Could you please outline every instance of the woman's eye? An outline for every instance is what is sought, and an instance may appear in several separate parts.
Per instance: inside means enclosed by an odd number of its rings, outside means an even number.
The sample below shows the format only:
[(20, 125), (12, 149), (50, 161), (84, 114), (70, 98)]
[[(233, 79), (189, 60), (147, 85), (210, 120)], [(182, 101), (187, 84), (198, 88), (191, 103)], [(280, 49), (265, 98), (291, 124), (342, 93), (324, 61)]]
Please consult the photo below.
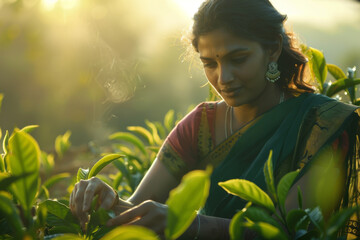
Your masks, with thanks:
[(207, 63), (203, 63), (203, 66), (206, 68), (215, 68), (216, 67), (216, 63), (214, 62), (211, 62)]
[(232, 60), (233, 62), (238, 64), (241, 63), (245, 62), (246, 58), (247, 57), (241, 57), (239, 58), (235, 58)]

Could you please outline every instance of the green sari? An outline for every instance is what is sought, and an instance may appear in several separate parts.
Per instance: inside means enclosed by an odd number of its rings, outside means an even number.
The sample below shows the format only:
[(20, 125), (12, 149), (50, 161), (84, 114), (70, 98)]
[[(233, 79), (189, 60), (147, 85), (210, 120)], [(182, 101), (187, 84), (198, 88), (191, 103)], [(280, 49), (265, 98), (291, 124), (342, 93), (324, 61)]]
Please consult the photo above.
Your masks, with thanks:
[(218, 146), (201, 161), (203, 166), (209, 163), (215, 165), (211, 180), (211, 185), (208, 199), (202, 211), (203, 214), (220, 217), (230, 218), (245, 206), (245, 202), (239, 198), (225, 192), (217, 183), (231, 179), (246, 179), (253, 182), (263, 189), (266, 189), (263, 171), (264, 164), (268, 157), (270, 150), (273, 150), (273, 162), (275, 175), (277, 180), (290, 171), (301, 168), (301, 175), (307, 170), (320, 151), (335, 140), (345, 130), (349, 133), (350, 147), (345, 161), (349, 170), (347, 181), (347, 190), (343, 197), (342, 206), (349, 206), (357, 203), (359, 192), (357, 181), (358, 177), (356, 172), (357, 164), (355, 151), (359, 149), (356, 143), (356, 136), (358, 136), (359, 114), (357, 107), (339, 102), (322, 95), (306, 93), (288, 100), (268, 111), (234, 134), (236, 139), (224, 160), (216, 158), (217, 152), (234, 139), (230, 138)]

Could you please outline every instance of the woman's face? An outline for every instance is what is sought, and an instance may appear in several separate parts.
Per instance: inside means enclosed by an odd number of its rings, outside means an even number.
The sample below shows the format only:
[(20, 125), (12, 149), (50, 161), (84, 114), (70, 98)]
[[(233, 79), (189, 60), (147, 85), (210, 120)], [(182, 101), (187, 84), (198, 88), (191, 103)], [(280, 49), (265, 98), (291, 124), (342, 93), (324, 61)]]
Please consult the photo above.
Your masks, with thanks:
[(210, 83), (222, 97), (227, 104), (234, 107), (254, 102), (264, 94), (271, 83), (265, 79), (265, 75), (269, 62), (278, 59), (272, 59), (270, 52), (265, 50), (259, 43), (235, 36), (224, 29), (218, 29), (199, 37), (198, 44), (198, 49), (200, 54), (200, 58), (203, 63), (205, 73), (207, 78)]

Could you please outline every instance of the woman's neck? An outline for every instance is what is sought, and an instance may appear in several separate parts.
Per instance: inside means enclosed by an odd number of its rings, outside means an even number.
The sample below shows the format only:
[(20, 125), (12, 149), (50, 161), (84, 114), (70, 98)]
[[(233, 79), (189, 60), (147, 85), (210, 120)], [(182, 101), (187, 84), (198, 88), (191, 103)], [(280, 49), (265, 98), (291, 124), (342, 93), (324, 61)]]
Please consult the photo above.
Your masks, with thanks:
[(239, 106), (233, 108), (233, 130), (236, 130), (244, 126), (248, 123), (277, 105), (282, 101), (290, 97), (282, 91), (278, 86), (272, 85), (270, 89), (265, 90), (257, 99), (250, 103)]

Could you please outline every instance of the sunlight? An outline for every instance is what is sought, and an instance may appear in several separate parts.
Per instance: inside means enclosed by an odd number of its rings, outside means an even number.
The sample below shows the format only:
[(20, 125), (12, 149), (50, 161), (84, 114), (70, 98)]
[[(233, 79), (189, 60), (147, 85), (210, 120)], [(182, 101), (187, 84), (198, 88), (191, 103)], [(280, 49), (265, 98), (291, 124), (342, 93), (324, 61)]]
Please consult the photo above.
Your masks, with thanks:
[(78, 5), (79, 1), (80, 0), (42, 0), (44, 8), (44, 9), (49, 11), (54, 9), (57, 4), (61, 4), (59, 5), (65, 10), (69, 10), (74, 8)]
[(187, 15), (192, 17), (194, 14), (198, 9), (200, 5), (204, 0), (174, 0), (174, 1), (178, 6), (182, 8), (182, 9)]

